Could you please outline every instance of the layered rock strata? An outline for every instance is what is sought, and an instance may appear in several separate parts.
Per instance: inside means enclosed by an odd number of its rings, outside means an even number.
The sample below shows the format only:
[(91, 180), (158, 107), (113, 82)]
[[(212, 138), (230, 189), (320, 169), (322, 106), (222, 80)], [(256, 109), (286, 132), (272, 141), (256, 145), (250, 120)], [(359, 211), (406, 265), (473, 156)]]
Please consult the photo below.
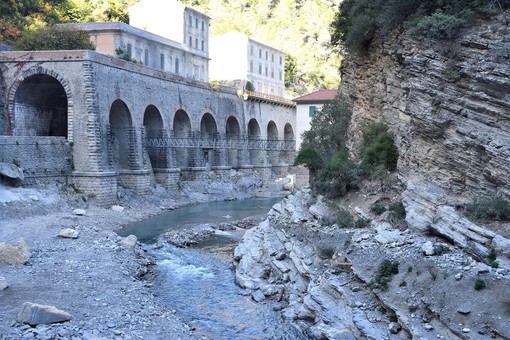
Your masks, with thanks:
[[(393, 228), (386, 222), (372, 222), (371, 228), (357, 229), (342, 229), (324, 222), (333, 217), (335, 207), (320, 199), (316, 202), (309, 192), (300, 192), (273, 206), (266, 220), (245, 233), (242, 243), (235, 249), (236, 281), (240, 286), (251, 290), (254, 301), (274, 304), (274, 310), (281, 310), (285, 317), (295, 321), (310, 337), (320, 339), (400, 339), (417, 338), (422, 339), (443, 338), (447, 339), (466, 338), (486, 339), (493, 338), (508, 338), (510, 334), (507, 314), (510, 292), (507, 288), (510, 281), (509, 271), (504, 268), (495, 269), (479, 262), (437, 237), (426, 237), (409, 229), (404, 231)], [(383, 260), (394, 261), (398, 266), (398, 273), (385, 279), (388, 288), (383, 287), (379, 272)], [(358, 207), (359, 214), (369, 214)]]
[[(361, 56), (349, 56), (343, 64), (341, 92), (352, 100), (354, 111), (350, 135), (350, 147), (353, 154), (358, 154), (361, 130), (371, 122), (380, 121), (386, 122), (394, 134), (399, 151), (398, 173), (406, 188), (403, 195), (410, 225), (421, 230), (430, 230), (445, 235), (459, 245), (465, 246), (473, 242), (485, 253), (495, 245), (495, 234), (471, 229), (465, 221), (455, 222), (462, 218), (450, 210), (471, 203), (474, 198), (500, 194), (510, 199), (510, 86), (510, 45), (505, 15), (500, 15), (465, 32), (456, 41), (435, 41), (428, 39), (413, 39), (405, 34), (397, 34), (387, 42), (374, 44), (368, 54)], [(452, 226), (453, 222), (464, 226)]]

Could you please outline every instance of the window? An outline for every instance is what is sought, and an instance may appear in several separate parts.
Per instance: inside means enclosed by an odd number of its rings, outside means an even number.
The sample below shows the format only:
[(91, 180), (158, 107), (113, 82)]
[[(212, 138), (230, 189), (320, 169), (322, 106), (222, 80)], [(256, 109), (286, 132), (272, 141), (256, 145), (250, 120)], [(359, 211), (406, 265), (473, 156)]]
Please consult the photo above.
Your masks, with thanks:
[(260, 72), (258, 72), (261, 76), (262, 74), (262, 66), (263, 65), (259, 64), (259, 70), (258, 71)]
[(271, 78), (274, 78), (274, 69), (271, 69)]
[(259, 48), (259, 58), (262, 58), (262, 49)]
[(253, 55), (254, 51), (253, 45), (251, 45), (250, 48), (250, 55)]
[(198, 18), (195, 18), (195, 28), (198, 28)]
[(192, 27), (192, 17), (193, 16), (189, 15), (189, 27)]
[(192, 47), (192, 38), (193, 37), (189, 36), (189, 46)]
[(265, 75), (267, 78), (268, 74), (268, 68), (266, 65), (265, 70)]
[(201, 50), (204, 51), (205, 49), (205, 45), (203, 39), (201, 42)]
[(127, 46), (127, 54), (129, 57), (130, 59), (132, 56), (132, 45), (128, 43)]
[(205, 24), (203, 20), (201, 23), (201, 27), (202, 31), (205, 31)]
[(165, 68), (165, 56), (162, 52), (160, 55), (160, 67), (163, 71)]
[(282, 78), (282, 71), (279, 71), (279, 79), (281, 82)]
[(148, 66), (149, 64), (149, 53), (147, 49), (144, 52), (144, 64)]
[(179, 58), (176, 58), (175, 63), (175, 74), (179, 74)]
[(282, 56), (280, 56), (279, 59), (279, 64), (282, 65)]
[(272, 53), (271, 57), (271, 61), (274, 62), (274, 53)]
[(250, 72), (253, 72), (253, 61), (250, 61)]
[(265, 51), (265, 59), (268, 60), (268, 51)]
[(313, 117), (315, 116), (317, 111), (317, 107), (315, 106), (309, 106), (309, 117)]
[(198, 38), (195, 38), (195, 48), (198, 49)]

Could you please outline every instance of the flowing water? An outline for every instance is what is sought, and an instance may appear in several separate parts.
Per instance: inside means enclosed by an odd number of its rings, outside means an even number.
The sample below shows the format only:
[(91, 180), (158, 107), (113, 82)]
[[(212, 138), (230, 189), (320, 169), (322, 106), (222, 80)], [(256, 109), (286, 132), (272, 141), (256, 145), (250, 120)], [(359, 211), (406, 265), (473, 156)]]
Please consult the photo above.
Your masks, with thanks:
[[(176, 312), (179, 317), (196, 329), (198, 335), (213, 339), (304, 339), (305, 337), (273, 310), (271, 303), (256, 303), (252, 301), (249, 293), (236, 286), (230, 262), (209, 251), (212, 247), (240, 241), (239, 235), (222, 232), (201, 243), (200, 247), (182, 249), (166, 243), (161, 249), (151, 249), (151, 255), (156, 259), (158, 278), (156, 283), (159, 294)], [(267, 213), (272, 205), (283, 198), (255, 199), (227, 202), (206, 203), (194, 206), (184, 207), (128, 226), (119, 232), (122, 237), (134, 233), (142, 242), (151, 243), (159, 240), (162, 244), (160, 236), (164, 231), (194, 224), (213, 223), (237, 220), (247, 217)]]

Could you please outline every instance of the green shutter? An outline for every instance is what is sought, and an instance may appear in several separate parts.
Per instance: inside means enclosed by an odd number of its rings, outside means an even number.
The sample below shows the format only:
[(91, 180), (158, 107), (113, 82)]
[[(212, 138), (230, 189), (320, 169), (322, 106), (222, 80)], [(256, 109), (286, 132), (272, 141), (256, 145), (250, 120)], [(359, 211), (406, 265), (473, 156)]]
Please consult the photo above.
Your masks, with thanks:
[(309, 117), (314, 117), (316, 113), (317, 109), (316, 106), (310, 106), (309, 109)]

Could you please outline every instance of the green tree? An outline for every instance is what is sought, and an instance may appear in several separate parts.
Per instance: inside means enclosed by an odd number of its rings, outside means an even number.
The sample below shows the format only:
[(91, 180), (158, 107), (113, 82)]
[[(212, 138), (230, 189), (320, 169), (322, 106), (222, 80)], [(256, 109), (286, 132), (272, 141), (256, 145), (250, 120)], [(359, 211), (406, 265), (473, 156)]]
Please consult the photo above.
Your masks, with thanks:
[(37, 50), (72, 50), (83, 49), (94, 50), (95, 47), (90, 40), (88, 34), (84, 31), (56, 26), (49, 26), (33, 31), (25, 31), (20, 39), (16, 42), (15, 47), (16, 50), (24, 50), (28, 51)]
[(388, 126), (383, 123), (373, 123), (366, 128), (363, 133), (362, 145), (360, 151), (362, 163), (362, 168), (367, 175), (372, 178), (381, 178), (385, 176), (386, 171), (392, 171), (396, 170), (398, 158), (398, 150), (394, 142), (393, 135), (388, 130)]

